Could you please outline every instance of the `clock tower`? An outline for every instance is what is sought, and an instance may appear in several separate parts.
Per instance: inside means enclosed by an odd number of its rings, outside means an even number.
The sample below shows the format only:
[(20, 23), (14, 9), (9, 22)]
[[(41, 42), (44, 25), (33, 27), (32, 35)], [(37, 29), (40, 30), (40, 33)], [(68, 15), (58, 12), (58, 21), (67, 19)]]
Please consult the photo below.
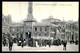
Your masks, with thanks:
[[(29, 38), (31, 38), (32, 35), (32, 25), (35, 21), (32, 14), (33, 11), (32, 6), (33, 6), (31, 1), (30, 3), (29, 1), (28, 6), (28, 13), (27, 18), (24, 22), (24, 29), (23, 38), (27, 40)], [(29, 31), (31, 34), (29, 37), (28, 33)]]

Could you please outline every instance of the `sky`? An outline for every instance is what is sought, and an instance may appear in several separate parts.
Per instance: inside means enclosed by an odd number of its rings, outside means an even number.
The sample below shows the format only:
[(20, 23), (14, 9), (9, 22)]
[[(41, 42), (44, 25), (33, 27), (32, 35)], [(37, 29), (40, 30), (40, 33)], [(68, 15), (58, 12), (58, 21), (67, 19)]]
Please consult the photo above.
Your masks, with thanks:
[[(43, 19), (49, 18), (49, 16), (54, 16), (52, 17), (58, 19), (63, 20), (63, 17), (65, 21), (71, 20), (76, 21), (78, 21), (79, 15), (79, 2), (33, 2), (33, 18), (34, 18), (39, 22)], [(6, 16), (9, 15), (11, 15), (12, 22), (20, 22), (26, 19), (27, 18), (28, 10), (28, 2), (2, 2), (2, 14)]]

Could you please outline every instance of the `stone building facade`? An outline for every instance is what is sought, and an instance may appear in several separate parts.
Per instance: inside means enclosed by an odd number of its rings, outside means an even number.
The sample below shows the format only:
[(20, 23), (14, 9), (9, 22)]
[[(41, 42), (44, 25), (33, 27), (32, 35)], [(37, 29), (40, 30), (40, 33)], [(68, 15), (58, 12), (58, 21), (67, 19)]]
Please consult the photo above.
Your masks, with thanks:
[(6, 16), (2, 15), (2, 36), (3, 34), (8, 35), (6, 34), (10, 33), (10, 26), (12, 22), (11, 20), (11, 16), (10, 15)]
[[(72, 40), (72, 39), (75, 40), (75, 38), (73, 39), (71, 33), (72, 34), (73, 34), (73, 37), (76, 37), (75, 33), (76, 35), (77, 33), (78, 38), (79, 36), (78, 31), (79, 33), (78, 28), (79, 30), (78, 25), (78, 23), (77, 22), (73, 23), (75, 22), (71, 23), (69, 23), (64, 21), (58, 20), (60, 19), (55, 19), (51, 16), (50, 15), (49, 19), (46, 19), (44, 20), (40, 23), (36, 21), (33, 17), (32, 13), (33, 11), (32, 6), (32, 2), (29, 2), (28, 8), (28, 12), (27, 19), (22, 22), (24, 23), (14, 23), (10, 22), (8, 23), (13, 23), (9, 25), (11, 26), (7, 25), (6, 24), (5, 29), (6, 31), (6, 27), (9, 26), (10, 35), (14, 38), (23, 38), (27, 41), (28, 36), (27, 35), (26, 33), (29, 31), (31, 34), (31, 38), (36, 39), (67, 39), (68, 41)], [(4, 25), (2, 24), (2, 28), (3, 32), (1, 33), (4, 33), (4, 29), (3, 31)], [(3, 24), (5, 22), (2, 21)], [(73, 33), (74, 32), (74, 35)]]

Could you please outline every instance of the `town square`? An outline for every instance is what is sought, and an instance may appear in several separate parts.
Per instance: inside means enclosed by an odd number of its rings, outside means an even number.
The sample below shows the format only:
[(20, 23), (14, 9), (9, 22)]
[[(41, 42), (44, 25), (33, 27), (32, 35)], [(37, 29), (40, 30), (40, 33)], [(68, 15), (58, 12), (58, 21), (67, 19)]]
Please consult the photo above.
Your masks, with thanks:
[[(12, 51), (53, 51), (62, 52), (71, 51), (69, 52), (73, 51), (76, 52), (74, 51), (79, 51), (79, 18), (77, 12), (78, 14), (78, 8), (77, 10), (79, 3), (80, 2), (70, 2), (72, 3), (66, 2), (60, 3), (60, 2), (38, 2), (40, 3), (36, 2), (2, 2), (3, 6), (2, 21), (2, 50), (3, 52), (8, 51), (8, 52), (10, 51), (14, 52)], [(10, 15), (10, 13), (14, 13), (15, 18), (12, 18), (14, 17)], [(57, 18), (55, 18), (59, 16), (61, 16), (61, 19)], [(41, 18), (37, 17), (38, 16), (43, 16), (43, 18)], [(74, 15), (74, 13), (76, 10), (76, 15)], [(38, 15), (38, 13), (41, 13), (41, 15)], [(47, 16), (49, 18), (44, 18), (45, 17)], [(70, 9), (74, 9), (72, 10), (70, 12)], [(21, 20), (19, 23), (19, 19)], [(43, 5), (42, 3), (43, 3), (45, 4)], [(61, 7), (60, 8), (60, 9), (57, 8)], [(73, 7), (76, 6), (75, 8)], [(25, 18), (23, 17), (26, 16)], [(69, 18), (72, 17), (71, 19)], [(64, 5), (62, 4), (64, 3)], [(69, 10), (68, 8), (69, 6)], [(19, 14), (19, 18), (18, 16)], [(37, 18), (35, 18), (36, 16)], [(14, 23), (13, 21), (14, 19)], [(45, 13), (46, 12), (48, 13)], [(5, 15), (6, 14), (8, 15)], [(25, 16), (22, 16), (23, 15)], [(68, 18), (65, 18), (66, 17)], [(25, 19), (22, 19), (23, 18)], [(68, 19), (70, 20), (67, 20)]]

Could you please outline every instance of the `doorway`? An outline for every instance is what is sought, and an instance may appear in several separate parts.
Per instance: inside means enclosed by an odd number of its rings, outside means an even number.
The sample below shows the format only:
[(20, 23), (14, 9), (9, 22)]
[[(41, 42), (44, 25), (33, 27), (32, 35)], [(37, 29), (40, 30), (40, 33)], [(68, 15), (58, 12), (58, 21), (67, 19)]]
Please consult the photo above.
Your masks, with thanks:
[(31, 38), (31, 32), (25, 32), (26, 38)]
[(72, 40), (74, 40), (74, 35), (72, 33)]
[(25, 37), (28, 38), (28, 32), (25, 32)]

